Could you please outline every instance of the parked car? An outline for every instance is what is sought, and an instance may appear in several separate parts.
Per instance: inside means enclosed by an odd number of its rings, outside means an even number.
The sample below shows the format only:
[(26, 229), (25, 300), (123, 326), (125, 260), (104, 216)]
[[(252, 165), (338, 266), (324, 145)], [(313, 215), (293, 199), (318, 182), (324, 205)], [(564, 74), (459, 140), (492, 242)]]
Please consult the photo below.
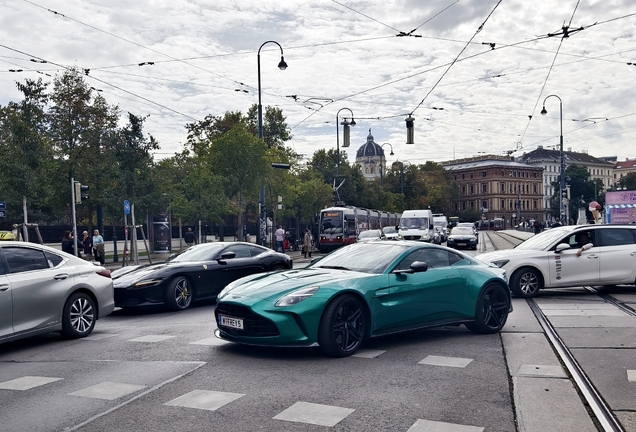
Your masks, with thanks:
[(59, 331), (65, 338), (80, 338), (88, 336), (93, 330), (96, 320), (105, 317), (114, 310), (113, 287), (110, 271), (102, 267), (47, 246), (13, 241), (0, 243), (0, 343), (45, 333)]
[(381, 229), (384, 235), (386, 240), (395, 240), (399, 239), (399, 231), (398, 227), (392, 226), (387, 226)]
[(289, 256), (255, 244), (240, 242), (214, 242), (195, 245), (172, 257), (165, 262), (157, 264), (125, 267), (114, 271), (112, 275), (115, 293), (115, 305), (122, 308), (138, 306), (162, 304), (173, 310), (183, 310), (189, 308), (193, 301), (216, 297), (227, 284), (235, 280), (252, 274), (292, 268), (293, 262)]
[(371, 230), (367, 230), (360, 233), (357, 240), (359, 242), (366, 242), (384, 240), (385, 236), (382, 230), (377, 229), (373, 229)]
[(215, 312), (217, 327), (214, 335), (225, 340), (252, 345), (277, 346), (310, 346), (318, 344), (327, 355), (342, 357), (352, 355), (360, 348), (365, 339), (408, 330), (462, 323), (475, 333), (496, 333), (505, 325), (511, 305), (505, 271), (448, 248), (415, 241), (384, 241), (352, 244), (339, 249), (303, 268), (257, 276), (249, 276), (229, 284), (218, 297)]
[(447, 239), (447, 246), (451, 248), (457, 248), (476, 249), (478, 242), (478, 237), (473, 228), (461, 226), (458, 225), (452, 229), (450, 234)]
[[(478, 259), (494, 264), (506, 270), (510, 278), (510, 287), (515, 296), (524, 297), (535, 297), (541, 289), (586, 285), (601, 285), (634, 284), (636, 280), (636, 227), (632, 225), (576, 225), (556, 227), (533, 236), (511, 250), (505, 250), (478, 255)], [(585, 234), (589, 240), (583, 245)]]

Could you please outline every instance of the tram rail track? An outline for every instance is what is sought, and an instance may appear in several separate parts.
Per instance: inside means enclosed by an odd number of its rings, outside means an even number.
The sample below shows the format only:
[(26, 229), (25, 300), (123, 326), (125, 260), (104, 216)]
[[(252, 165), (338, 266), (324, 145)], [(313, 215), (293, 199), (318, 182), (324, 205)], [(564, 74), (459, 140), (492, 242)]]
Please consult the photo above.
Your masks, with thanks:
[[(534, 299), (529, 297), (526, 301), (561, 362), (567, 370), (575, 387), (593, 414), (598, 425), (606, 432), (626, 432), (610, 408), (578, 362), (572, 352), (561, 338), (556, 330)], [(601, 298), (606, 302), (612, 304), (620, 310), (636, 318), (636, 311), (622, 303), (617, 299), (608, 294), (601, 293), (596, 288), (585, 285), (585, 289)], [(491, 234), (497, 234), (499, 239), (503, 239), (516, 246), (520, 242), (511, 241), (512, 235), (493, 231), (486, 233), (489, 240), (495, 250), (499, 249), (492, 240)]]

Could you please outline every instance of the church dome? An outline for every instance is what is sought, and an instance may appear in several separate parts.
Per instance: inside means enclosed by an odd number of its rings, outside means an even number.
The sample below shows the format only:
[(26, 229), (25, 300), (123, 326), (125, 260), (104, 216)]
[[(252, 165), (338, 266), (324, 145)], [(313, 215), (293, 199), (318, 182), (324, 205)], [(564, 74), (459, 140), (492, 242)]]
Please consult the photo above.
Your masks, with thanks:
[(358, 158), (371, 157), (384, 157), (384, 152), (381, 146), (374, 142), (374, 138), (371, 133), (371, 129), (369, 129), (369, 134), (367, 137), (367, 142), (361, 146), (358, 150), (356, 155), (356, 159)]

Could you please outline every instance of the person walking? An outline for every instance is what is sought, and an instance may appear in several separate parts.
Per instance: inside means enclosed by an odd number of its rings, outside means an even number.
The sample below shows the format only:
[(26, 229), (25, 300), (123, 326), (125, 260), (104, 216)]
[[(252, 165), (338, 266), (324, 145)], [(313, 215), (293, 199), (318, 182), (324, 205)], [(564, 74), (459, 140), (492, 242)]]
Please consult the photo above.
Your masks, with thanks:
[(74, 240), (71, 231), (67, 230), (63, 232), (62, 244), (61, 242), (62, 251), (68, 253), (72, 255), (75, 255), (74, 250)]
[(94, 233), (92, 240), (94, 256), (96, 261), (100, 262), (101, 265), (104, 265), (105, 261), (105, 255), (104, 242), (103, 238), (99, 233), (99, 231), (95, 228)]
[(274, 249), (278, 252), (280, 247), (280, 251), (284, 253), (285, 252), (284, 247), (284, 242), (285, 232), (282, 227), (282, 225), (279, 225), (278, 228), (274, 233), (276, 242), (276, 249)]
[(304, 236), (303, 245), (303, 255), (306, 259), (307, 257), (311, 258), (313, 242), (312, 241), (312, 236), (310, 230), (306, 228)]
[(193, 233), (191, 228), (188, 228), (187, 231), (184, 236), (185, 241), (188, 247), (189, 247), (195, 244), (196, 242), (195, 234)]
[(539, 221), (537, 220), (535, 220), (533, 226), (535, 235), (540, 233), (541, 231), (541, 225)]
[(84, 258), (89, 261), (91, 260), (92, 254), (92, 239), (89, 235), (87, 231), (83, 231), (82, 247), (83, 245)]

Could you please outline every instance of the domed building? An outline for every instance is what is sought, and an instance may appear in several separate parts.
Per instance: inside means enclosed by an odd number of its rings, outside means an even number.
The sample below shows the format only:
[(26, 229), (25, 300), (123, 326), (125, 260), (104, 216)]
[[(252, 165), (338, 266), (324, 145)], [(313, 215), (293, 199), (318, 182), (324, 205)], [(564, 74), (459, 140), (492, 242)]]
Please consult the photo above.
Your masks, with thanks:
[(381, 146), (374, 142), (374, 138), (371, 133), (371, 129), (369, 129), (369, 134), (367, 138), (367, 142), (360, 147), (357, 152), (355, 161), (356, 165), (360, 166), (363, 175), (365, 179), (373, 181), (380, 178), (380, 170), (383, 163), (386, 163), (384, 152)]

